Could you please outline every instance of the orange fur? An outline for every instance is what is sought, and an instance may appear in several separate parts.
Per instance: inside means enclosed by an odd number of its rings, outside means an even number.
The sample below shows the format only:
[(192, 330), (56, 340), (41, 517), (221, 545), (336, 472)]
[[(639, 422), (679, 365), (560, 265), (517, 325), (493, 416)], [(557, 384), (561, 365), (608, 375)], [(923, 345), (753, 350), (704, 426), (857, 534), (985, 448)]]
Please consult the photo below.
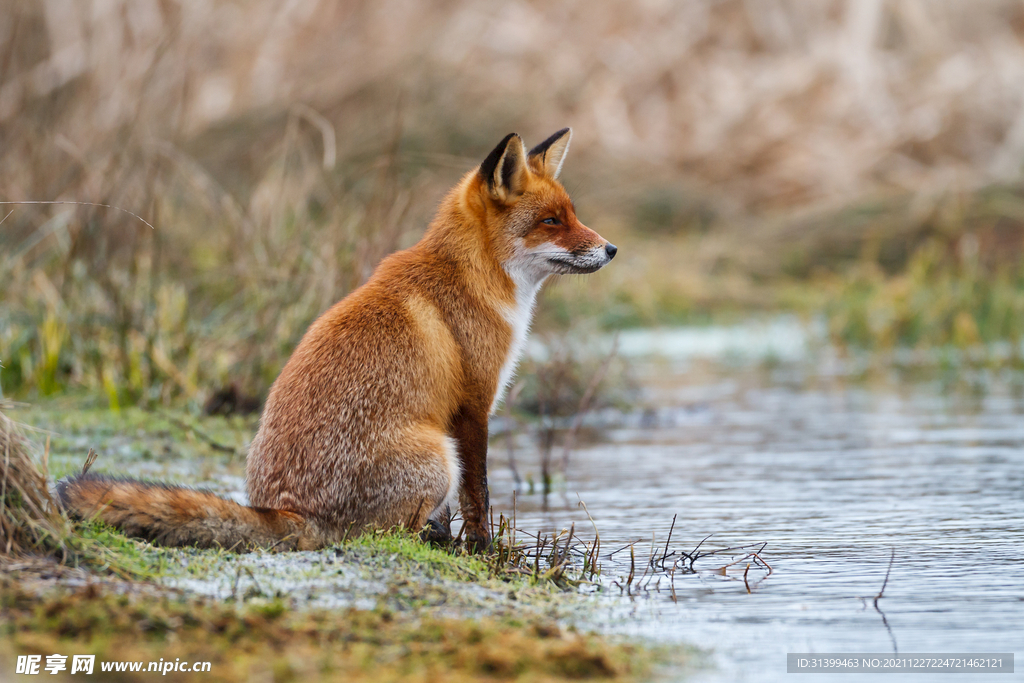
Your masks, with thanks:
[(293, 547), (314, 547), (339, 540), (354, 530), (407, 525), (419, 529), (431, 522), (439, 536), (445, 536), (449, 506), (461, 503), (468, 543), (480, 548), (491, 542), (486, 523), (488, 504), (486, 475), (487, 421), (522, 351), (536, 292), (550, 273), (592, 272), (609, 262), (616, 249), (577, 220), (571, 200), (556, 179), (572, 133), (565, 128), (527, 154), (518, 135), (508, 135), (479, 168), (467, 174), (446, 197), (422, 241), (384, 259), (368, 282), (323, 314), (309, 329), (271, 389), (247, 462), (247, 490), (257, 518), (245, 508), (195, 491), (111, 482), (105, 490), (89, 478), (68, 481), (62, 500), (79, 515), (95, 509), (101, 518), (153, 540), (170, 539), (175, 521), (208, 519), (212, 527), (225, 518), (249, 531), (235, 539), (206, 535), (221, 545), (266, 545), (268, 539), (294, 538)]

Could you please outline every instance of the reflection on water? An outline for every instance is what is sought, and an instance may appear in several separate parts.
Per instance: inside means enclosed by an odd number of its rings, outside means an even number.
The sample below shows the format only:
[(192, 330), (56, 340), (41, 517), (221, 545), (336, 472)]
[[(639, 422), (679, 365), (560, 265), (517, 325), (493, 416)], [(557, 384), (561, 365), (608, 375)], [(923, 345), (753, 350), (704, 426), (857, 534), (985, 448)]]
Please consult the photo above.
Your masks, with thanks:
[[(658, 409), (611, 427), (599, 441), (575, 451), (564, 491), (550, 495), (546, 511), (540, 495), (518, 495), (518, 526), (532, 531), (590, 524), (576, 502), (579, 492), (601, 531), (606, 590), (598, 628), (710, 648), (715, 668), (694, 672), (695, 681), (785, 680), (787, 652), (957, 652), (1014, 652), (1024, 640), (1024, 400), (994, 385), (985, 397), (942, 395), (940, 384), (871, 386), (777, 370), (760, 372), (749, 369), (710, 374), (659, 371), (648, 385)], [(674, 596), (665, 583), (627, 599), (609, 582), (629, 573), (629, 553), (607, 557), (607, 552), (635, 540), (639, 566), (645, 562), (653, 543), (664, 545), (674, 515), (678, 515), (671, 545), (688, 551), (707, 534), (715, 547), (767, 541), (763, 555), (775, 572), (748, 594), (743, 579), (744, 561), (721, 575), (712, 571), (729, 560), (715, 557), (697, 562), (698, 574), (675, 577)], [(510, 509), (513, 484), (497, 449), (492, 468), (493, 503), (500, 509)], [(872, 604), (882, 585), (893, 549), (895, 561), (878, 613)], [(943, 681), (974, 680), (974, 675), (946, 674)], [(932, 680), (921, 674), (903, 674), (900, 680)], [(843, 680), (867, 679), (871, 674), (846, 674)]]

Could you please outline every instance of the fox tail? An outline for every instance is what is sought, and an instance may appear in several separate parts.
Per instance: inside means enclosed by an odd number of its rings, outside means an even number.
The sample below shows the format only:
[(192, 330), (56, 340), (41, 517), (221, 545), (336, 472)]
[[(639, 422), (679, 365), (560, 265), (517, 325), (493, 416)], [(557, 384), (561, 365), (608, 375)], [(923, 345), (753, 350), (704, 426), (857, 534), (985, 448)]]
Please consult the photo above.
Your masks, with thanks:
[(300, 514), (289, 511), (244, 506), (211, 493), (185, 487), (91, 474), (85, 474), (62, 479), (57, 485), (58, 498), (63, 508), (73, 517), (84, 519), (95, 518), (123, 531), (126, 535), (142, 538), (158, 545), (177, 547), (223, 548), (238, 551), (266, 548), (281, 550), (300, 550), (317, 548), (321, 546), (313, 525)]

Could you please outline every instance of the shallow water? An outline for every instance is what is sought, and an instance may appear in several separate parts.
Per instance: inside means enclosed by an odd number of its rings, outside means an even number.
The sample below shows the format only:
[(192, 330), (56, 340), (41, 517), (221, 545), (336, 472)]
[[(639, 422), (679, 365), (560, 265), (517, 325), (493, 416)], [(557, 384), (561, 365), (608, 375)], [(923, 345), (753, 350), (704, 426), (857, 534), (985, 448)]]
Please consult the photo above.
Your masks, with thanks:
[[(773, 681), (786, 679), (786, 653), (893, 653), (1024, 652), (1024, 399), (994, 384), (984, 395), (943, 395), (940, 383), (852, 383), (808, 369), (755, 370), (752, 366), (708, 373), (676, 362), (647, 375), (647, 397), (657, 408), (604, 432), (602, 439), (574, 451), (563, 490), (548, 495), (517, 493), (517, 526), (541, 532), (569, 526), (585, 530), (591, 525), (577, 503), (577, 493), (585, 501), (600, 531), (605, 591), (596, 626), (612, 631), (711, 649), (711, 667), (690, 672), (690, 681)], [(607, 553), (634, 541), (639, 576), (653, 546), (664, 548), (673, 515), (678, 515), (670, 547), (689, 550), (710, 533), (705, 548), (766, 542), (762, 556), (773, 569), (771, 576), (754, 566), (749, 573), (750, 594), (742, 578), (748, 559), (719, 575), (713, 570), (743, 555), (735, 552), (696, 561), (697, 574), (676, 575), (670, 591), (667, 577), (626, 598), (613, 583), (629, 573), (629, 552)], [(509, 511), (515, 485), (498, 449), (492, 453), (492, 504)], [(883, 584), (893, 549), (892, 571), (877, 612), (872, 603)], [(519, 452), (520, 470), (536, 469), (529, 451)], [(978, 674), (942, 674), (942, 681), (977, 680)], [(935, 680), (936, 675), (902, 674), (900, 680)], [(874, 674), (844, 674), (841, 681), (870, 680)], [(990, 680), (1024, 680), (1017, 672)]]

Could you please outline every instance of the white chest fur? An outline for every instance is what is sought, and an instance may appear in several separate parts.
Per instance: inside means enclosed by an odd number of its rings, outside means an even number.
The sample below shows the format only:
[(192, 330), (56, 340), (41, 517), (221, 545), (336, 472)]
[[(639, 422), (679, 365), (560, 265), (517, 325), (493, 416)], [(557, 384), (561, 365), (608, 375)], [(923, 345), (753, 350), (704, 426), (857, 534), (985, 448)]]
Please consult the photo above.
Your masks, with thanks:
[(514, 306), (505, 307), (502, 311), (503, 316), (512, 329), (512, 340), (504, 363), (501, 369), (497, 391), (490, 409), (492, 415), (504, 397), (514, 376), (519, 361), (524, 351), (534, 311), (537, 296), (545, 277), (538, 280), (526, 279), (516, 282), (516, 301)]

